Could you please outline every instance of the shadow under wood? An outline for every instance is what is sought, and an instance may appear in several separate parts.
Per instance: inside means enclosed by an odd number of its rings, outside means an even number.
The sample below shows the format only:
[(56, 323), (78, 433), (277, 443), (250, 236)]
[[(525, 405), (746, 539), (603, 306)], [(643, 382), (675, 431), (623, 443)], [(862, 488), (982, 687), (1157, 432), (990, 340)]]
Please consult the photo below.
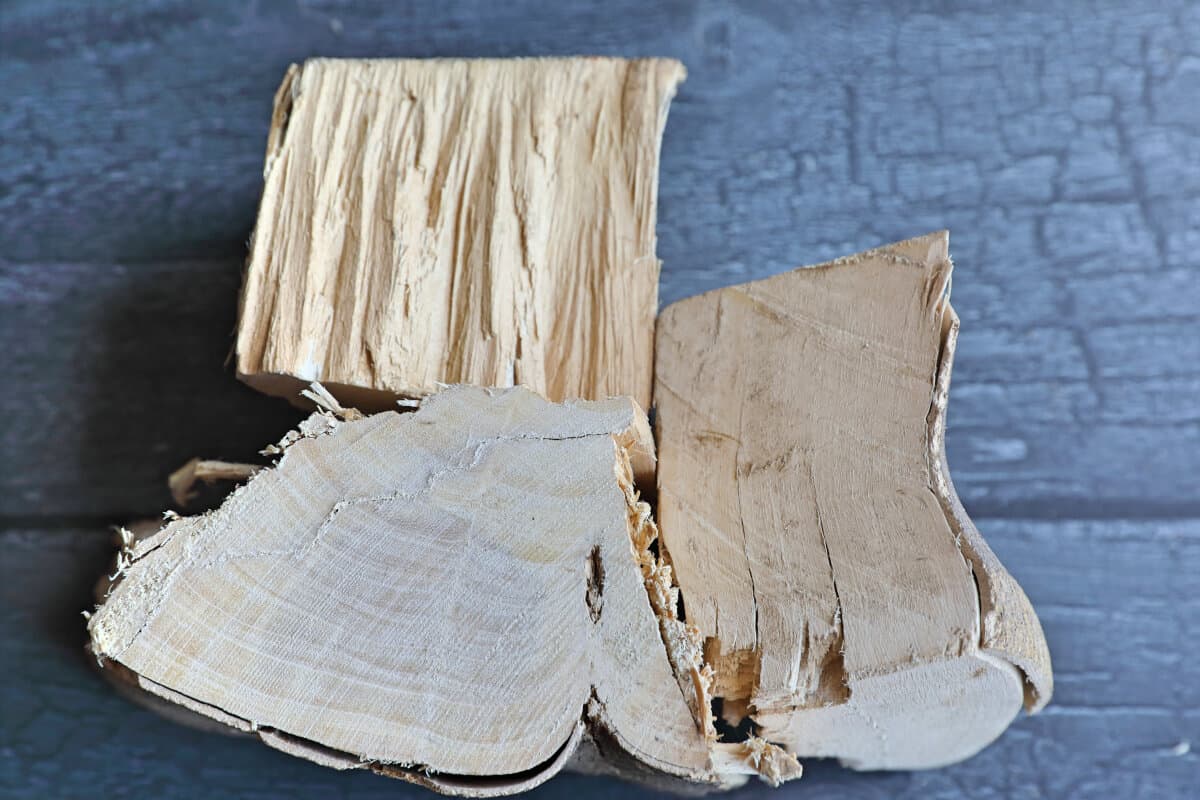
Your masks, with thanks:
[[(68, 549), (56, 554), (62, 568), (54, 570), (55, 591), (42, 594), (46, 602), (30, 615), (37, 634), (82, 659), (86, 634), (80, 612), (93, 606), (95, 582), (111, 568), (115, 549), (110, 525), (157, 518), (174, 506), (166, 482), (169, 473), (196, 455), (262, 463), (258, 451), (294, 426), (304, 414), (283, 401), (262, 396), (239, 383), (225, 363), (235, 322), (242, 266), (240, 257), (217, 261), (148, 263), (127, 266), (71, 265), (60, 279), (88, 290), (63, 292), (52, 322), (74, 328), (68, 359), (73, 360), (79, 384), (61, 388), (61, 403), (74, 405), (46, 447), (63, 451), (53, 474), (43, 476), (48, 501), (29, 527), (66, 521), (83, 530), (43, 531), (47, 546)], [(201, 493), (182, 513), (194, 513), (219, 502), (230, 487), (217, 486)]]
[[(262, 464), (258, 451), (296, 425), (305, 415), (282, 400), (262, 396), (237, 381), (226, 362), (232, 342), (242, 270), (241, 258), (228, 258), (220, 261), (153, 263), (108, 268), (101, 278), (93, 325), (80, 333), (91, 338), (80, 395), (84, 404), (81, 433), (77, 446), (79, 493), (95, 516), (120, 523), (139, 517), (156, 517), (173, 505), (166, 483), (168, 474), (194, 456)], [(181, 513), (194, 512), (216, 502), (229, 488), (219, 487)]]
[(6, 582), (5, 595), (10, 591), (14, 594), (4, 604), (18, 617), (24, 617), (31, 630), (22, 634), (41, 640), (69, 659), (81, 661), (86, 657), (83, 648), (87, 640), (86, 622), (80, 613), (94, 606), (94, 587), (98, 578), (111, 569), (114, 551), (110, 538), (104, 530), (33, 531), (5, 534), (9, 537), (20, 537), (19, 541), (6, 540), (5, 547), (22, 568), (18, 574), (10, 574)]

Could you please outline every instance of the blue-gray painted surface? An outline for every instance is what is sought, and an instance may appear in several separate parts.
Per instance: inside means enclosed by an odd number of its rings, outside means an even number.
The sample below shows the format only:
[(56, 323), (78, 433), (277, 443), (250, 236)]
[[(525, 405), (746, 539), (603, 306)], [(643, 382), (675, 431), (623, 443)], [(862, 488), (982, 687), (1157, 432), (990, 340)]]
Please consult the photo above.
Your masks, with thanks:
[[(1200, 5), (1192, 3), (1047, 3), (531, 2), (108, 2), (9, 0), (0, 6), (0, 392), (0, 597), (0, 797), (419, 797), (421, 790), (369, 775), (339, 775), (253, 744), (180, 729), (119, 700), (83, 662), (80, 612), (109, 552), (104, 525), (168, 507), (162, 476), (194, 454), (245, 460), (296, 422), (296, 411), (240, 386), (225, 367), (246, 240), (254, 220), (272, 94), (287, 64), (311, 56), (495, 56), (593, 53), (678, 56), (691, 73), (673, 106), (663, 149), (659, 234), (663, 302), (947, 226), (956, 263), (953, 300), (963, 322), (949, 415), (948, 450), (959, 494), (1042, 614), (1059, 676), (1055, 702), (968, 763), (932, 773), (861, 776), (816, 763), (806, 779), (766, 797), (1174, 798), (1200, 786), (1200, 491)], [(629, 788), (609, 780), (559, 777), (538, 796), (626, 797)]]

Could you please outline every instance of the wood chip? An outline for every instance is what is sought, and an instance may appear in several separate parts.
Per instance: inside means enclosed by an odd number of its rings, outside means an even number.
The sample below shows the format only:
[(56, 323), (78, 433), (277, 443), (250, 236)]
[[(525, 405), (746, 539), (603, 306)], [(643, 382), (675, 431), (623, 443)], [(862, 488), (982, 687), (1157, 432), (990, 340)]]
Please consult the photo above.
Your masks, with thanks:
[(261, 468), (257, 465), (193, 458), (171, 474), (168, 478), (168, 484), (173, 500), (181, 507), (186, 506), (194, 497), (196, 493), (195, 486), (197, 482), (209, 483), (224, 482), (240, 482), (249, 479)]

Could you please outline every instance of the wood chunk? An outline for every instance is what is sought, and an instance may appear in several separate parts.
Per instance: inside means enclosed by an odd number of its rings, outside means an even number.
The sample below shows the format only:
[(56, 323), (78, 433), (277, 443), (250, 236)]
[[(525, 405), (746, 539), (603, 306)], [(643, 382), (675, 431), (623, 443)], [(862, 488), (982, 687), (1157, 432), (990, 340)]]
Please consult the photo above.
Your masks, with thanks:
[(945, 231), (821, 265), (689, 298), (664, 309), (657, 331), (655, 400), (659, 450), (658, 511), (664, 545), (686, 604), (688, 620), (709, 635), (704, 648), (715, 671), (714, 693), (737, 715), (749, 712), (761, 737), (804, 756), (835, 756), (861, 769), (931, 767), (967, 758), (998, 736), (1024, 704), (1034, 711), (1048, 700), (1052, 687), (1049, 657), (1040, 625), (1024, 595), (971, 525), (955, 496), (944, 460), (944, 418), (957, 321), (948, 302), (951, 265)]
[(290, 69), (278, 92), (266, 156), (265, 185), (243, 288), (235, 354), (238, 376), (261, 391), (294, 399), (307, 382), (320, 380), (344, 402), (368, 410), (389, 408), (396, 396), (420, 397), (448, 383), (500, 386), (524, 385), (553, 400), (629, 395), (649, 407), (659, 264), (654, 250), (659, 146), (670, 99), (685, 73), (681, 63), (666, 59), (549, 58), (496, 60), (312, 60)]
[(756, 773), (772, 781), (797, 776), (800, 767), (787, 754), (714, 744), (705, 714), (710, 706), (698, 635), (676, 618), (670, 570), (651, 550), (658, 532), (633, 487), (633, 461), (653, 461), (653, 441), (644, 415), (630, 399), (554, 405), (523, 389), (491, 390), (458, 386), (428, 398), (414, 414), (387, 412), (364, 418), (321, 411), (281, 443), (279, 464), (256, 473), (214, 513), (172, 520), (150, 537), (126, 536), (119, 578), (88, 623), (95, 655), (123, 672), (126, 683), (234, 728), (255, 734), (272, 747), (339, 769), (366, 768), (459, 795), (503, 794), (531, 788), (565, 767), (600, 752), (619, 773), (675, 785), (730, 786)]

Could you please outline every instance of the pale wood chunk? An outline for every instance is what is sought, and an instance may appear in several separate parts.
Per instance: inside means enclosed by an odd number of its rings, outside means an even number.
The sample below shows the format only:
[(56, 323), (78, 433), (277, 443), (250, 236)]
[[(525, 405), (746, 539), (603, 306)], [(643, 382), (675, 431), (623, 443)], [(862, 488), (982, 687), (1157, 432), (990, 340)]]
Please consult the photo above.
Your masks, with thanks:
[(629, 395), (649, 407), (659, 264), (654, 250), (659, 147), (670, 99), (685, 73), (681, 63), (666, 59), (547, 58), (496, 60), (312, 60), (291, 68), (277, 94), (266, 158), (265, 185), (244, 283), (236, 345), (236, 370), (244, 381), (265, 392), (293, 399), (308, 381), (320, 380), (341, 400), (366, 410), (389, 408), (396, 396), (421, 397), (443, 384), (523, 385), (553, 400)]
[(196, 483), (237, 482), (243, 481), (253, 476), (259, 469), (257, 465), (193, 458), (171, 474), (168, 478), (168, 484), (173, 500), (181, 507), (186, 506), (196, 495), (195, 487)]
[(655, 402), (659, 448), (658, 499), (662, 540), (686, 604), (688, 620), (707, 634), (706, 652), (716, 673), (713, 691), (736, 718), (749, 712), (760, 736), (803, 756), (835, 756), (858, 768), (923, 768), (965, 759), (999, 735), (1025, 702), (1032, 711), (1047, 702), (1052, 686), (1049, 657), (1040, 625), (1024, 595), (979, 536), (958, 504), (944, 461), (944, 415), (957, 322), (949, 303), (948, 237), (943, 231), (823, 265), (692, 297), (664, 309), (657, 331)]
[(773, 782), (798, 775), (800, 766), (783, 752), (714, 750), (699, 635), (676, 618), (670, 570), (651, 550), (657, 531), (633, 486), (633, 461), (653, 462), (653, 441), (645, 417), (630, 398), (554, 405), (525, 390), (455, 387), (427, 398), (416, 413), (386, 412), (364, 418), (347, 409), (322, 410), (280, 444), (278, 465), (258, 471), (217, 510), (203, 516), (174, 518), (151, 536), (124, 535), (117, 580), (89, 622), (94, 655), (120, 671), (123, 682), (240, 731), (255, 733), (269, 745), (338, 769), (367, 768), (459, 795), (503, 794), (528, 789), (568, 766), (589, 769), (588, 753), (601, 752), (616, 772), (669, 785), (730, 786), (756, 773)]

